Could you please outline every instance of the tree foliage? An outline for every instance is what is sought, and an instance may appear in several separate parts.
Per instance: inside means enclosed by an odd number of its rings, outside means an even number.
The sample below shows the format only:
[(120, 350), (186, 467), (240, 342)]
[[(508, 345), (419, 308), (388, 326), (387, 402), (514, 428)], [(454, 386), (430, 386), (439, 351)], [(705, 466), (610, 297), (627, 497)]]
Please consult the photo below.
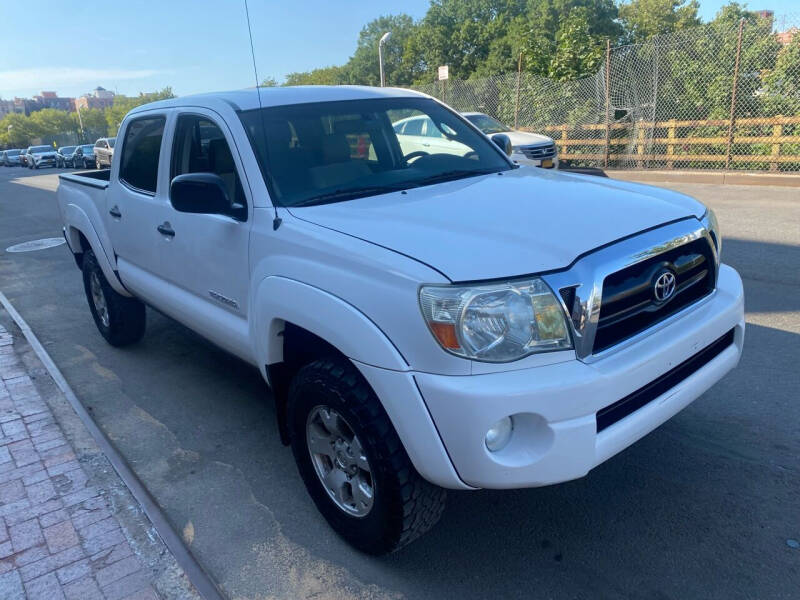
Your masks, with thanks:
[(666, 34), (678, 30), (700, 25), (700, 20), (698, 14), (700, 3), (696, 0), (632, 0), (619, 6), (619, 18), (626, 32), (627, 41), (631, 43), (642, 42), (654, 36)]

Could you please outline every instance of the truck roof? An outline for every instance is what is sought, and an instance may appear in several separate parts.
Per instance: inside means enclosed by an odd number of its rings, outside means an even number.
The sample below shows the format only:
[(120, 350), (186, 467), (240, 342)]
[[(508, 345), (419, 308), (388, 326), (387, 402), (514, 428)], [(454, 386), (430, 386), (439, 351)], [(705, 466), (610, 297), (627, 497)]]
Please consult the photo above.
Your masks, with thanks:
[[(279, 87), (259, 88), (261, 92), (261, 106), (266, 107), (317, 102), (399, 97), (427, 97), (426, 95), (415, 91), (401, 88), (384, 88), (364, 86), (293, 86), (289, 87)], [(198, 106), (212, 108), (220, 103), (228, 104), (236, 110), (249, 110), (259, 108), (259, 101), (256, 87), (242, 90), (196, 94), (146, 104), (133, 109), (131, 113), (160, 108), (188, 106)]]

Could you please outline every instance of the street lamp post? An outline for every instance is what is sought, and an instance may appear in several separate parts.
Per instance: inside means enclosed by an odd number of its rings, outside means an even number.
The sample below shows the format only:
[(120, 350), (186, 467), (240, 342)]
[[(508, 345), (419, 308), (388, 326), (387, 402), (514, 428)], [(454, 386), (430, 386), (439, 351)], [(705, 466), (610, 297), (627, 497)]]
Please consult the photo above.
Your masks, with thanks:
[(385, 43), (391, 36), (391, 32), (386, 32), (380, 39), (378, 47), (379, 58), (380, 76), (380, 83), (381, 87), (385, 87), (385, 75), (383, 53), (383, 47)]

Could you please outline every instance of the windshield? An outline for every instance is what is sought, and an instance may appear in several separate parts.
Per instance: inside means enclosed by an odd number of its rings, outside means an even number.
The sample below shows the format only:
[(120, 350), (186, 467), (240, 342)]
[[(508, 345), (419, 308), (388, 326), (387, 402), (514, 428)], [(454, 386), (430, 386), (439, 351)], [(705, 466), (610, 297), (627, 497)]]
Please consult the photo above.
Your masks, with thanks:
[(53, 147), (47, 146), (36, 146), (29, 149), (29, 153), (41, 153), (45, 152), (54, 151)]
[(80, 146), (80, 148), (84, 153), (89, 152), (93, 152), (94, 146), (95, 145), (89, 144), (85, 145)]
[(465, 115), (466, 118), (482, 131), (486, 135), (510, 131), (511, 129), (490, 116), (483, 114), (472, 114), (470, 115)]
[(9, 150), (5, 153), (10, 157), (17, 156), (20, 154), (20, 150)]
[[(335, 202), (477, 175), (507, 170), (514, 168), (495, 145), (468, 126), (456, 115), (435, 101), (425, 98), (386, 98), (291, 105), (244, 111), (240, 114), (272, 196), (279, 206), (299, 206)], [(414, 125), (406, 130), (404, 124), (412, 121)]]
[(63, 154), (72, 153), (75, 149), (77, 147), (71, 146), (66, 146), (68, 147), (63, 147), (58, 150)]
[(113, 149), (114, 148), (115, 140), (117, 138), (108, 138), (107, 140), (109, 147)]

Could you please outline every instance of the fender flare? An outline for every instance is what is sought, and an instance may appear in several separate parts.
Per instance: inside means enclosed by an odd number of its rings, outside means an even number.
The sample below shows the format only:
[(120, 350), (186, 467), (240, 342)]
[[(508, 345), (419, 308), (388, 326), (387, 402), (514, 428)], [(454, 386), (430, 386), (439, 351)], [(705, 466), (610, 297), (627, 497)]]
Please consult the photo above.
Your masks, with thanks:
[(70, 249), (76, 254), (75, 250), (81, 248), (79, 233), (85, 237), (91, 248), (104, 275), (113, 289), (120, 294), (127, 297), (131, 297), (130, 292), (124, 287), (106, 253), (103, 245), (98, 234), (84, 210), (74, 204), (68, 204), (65, 208), (65, 220), (67, 224), (65, 231)]
[(305, 329), (325, 340), (349, 358), (374, 366), (399, 371), (406, 371), (410, 368), (403, 356), (379, 327), (357, 308), (338, 297), (323, 290), (290, 278), (279, 276), (265, 277), (253, 290), (250, 306), (254, 309), (250, 333), (255, 345), (255, 354), (262, 370), (268, 365), (283, 362), (283, 323), (287, 321)]

